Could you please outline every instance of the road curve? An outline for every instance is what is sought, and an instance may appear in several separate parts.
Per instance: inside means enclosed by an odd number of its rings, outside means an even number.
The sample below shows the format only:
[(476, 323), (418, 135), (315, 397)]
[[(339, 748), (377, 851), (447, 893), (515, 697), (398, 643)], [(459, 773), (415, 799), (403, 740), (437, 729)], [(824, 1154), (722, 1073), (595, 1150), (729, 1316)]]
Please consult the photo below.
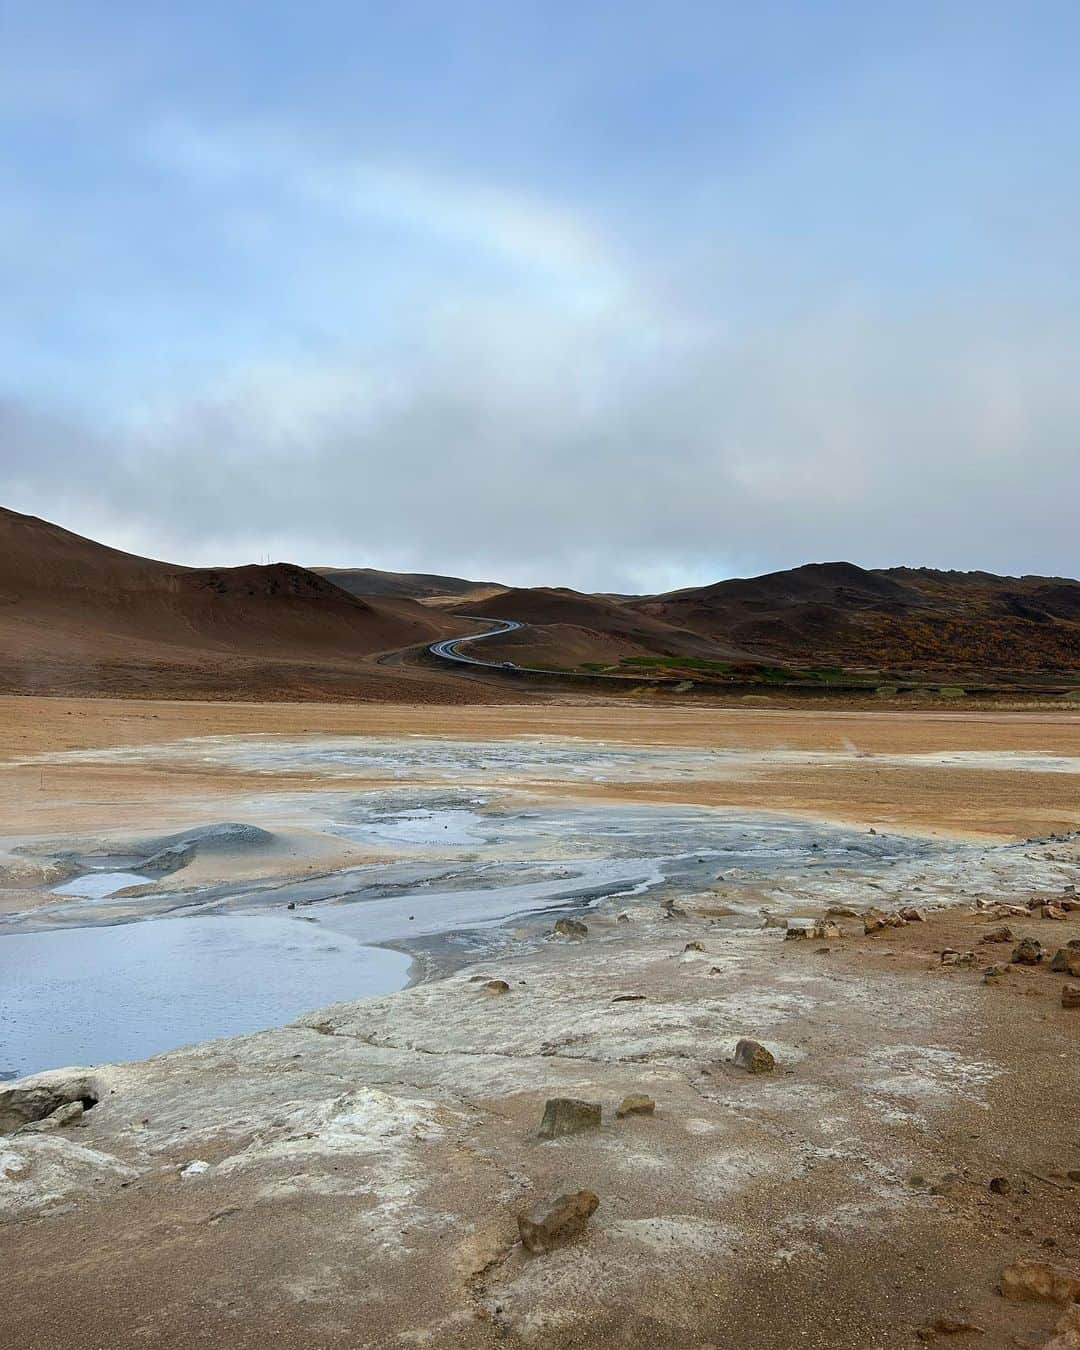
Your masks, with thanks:
[[(474, 666), (501, 669), (512, 663), (486, 661), (464, 655), (457, 650), (458, 644), (471, 643), (522, 628), (524, 624), (517, 621), (498, 619), (490, 619), (491, 623), (497, 625), (481, 632), (442, 640), (430, 645), (428, 650), (435, 656), (445, 660)], [(463, 615), (459, 617), (478, 622), (485, 621)]]

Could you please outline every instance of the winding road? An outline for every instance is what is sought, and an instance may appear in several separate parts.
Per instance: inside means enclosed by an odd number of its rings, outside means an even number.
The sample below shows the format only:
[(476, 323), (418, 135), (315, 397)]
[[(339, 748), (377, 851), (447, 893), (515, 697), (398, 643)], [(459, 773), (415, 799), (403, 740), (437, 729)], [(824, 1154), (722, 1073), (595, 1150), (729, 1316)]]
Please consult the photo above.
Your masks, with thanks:
[[(513, 663), (485, 661), (461, 654), (457, 649), (459, 644), (470, 643), (522, 628), (524, 624), (518, 621), (493, 619), (489, 621), (497, 626), (478, 633), (441, 640), (429, 646), (429, 652), (442, 659), (474, 666), (501, 669)], [(472, 619), (472, 621), (483, 622), (483, 620)], [(462, 614), (462, 618), (471, 618)]]

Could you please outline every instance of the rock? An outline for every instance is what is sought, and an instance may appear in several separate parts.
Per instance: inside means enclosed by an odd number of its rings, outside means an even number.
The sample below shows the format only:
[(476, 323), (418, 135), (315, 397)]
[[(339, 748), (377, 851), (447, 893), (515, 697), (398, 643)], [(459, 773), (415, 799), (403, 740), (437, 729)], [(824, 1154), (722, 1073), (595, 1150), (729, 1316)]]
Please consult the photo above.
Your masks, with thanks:
[(643, 1001), (647, 998), (644, 994), (633, 993), (631, 994), (620, 994), (612, 997), (611, 1002), (615, 1003), (635, 1001)]
[(999, 1176), (991, 1179), (989, 1183), (989, 1189), (992, 1193), (1000, 1195), (1008, 1194), (1011, 1190), (1011, 1184), (1008, 1178), (1003, 1176)]
[(683, 951), (684, 953), (691, 952), (704, 952), (705, 949), (702, 943), (697, 941), (692, 941), (685, 944)]
[(23, 1126), (18, 1133), (41, 1132), (47, 1132), (80, 1122), (84, 1114), (84, 1108), (81, 1101), (67, 1103), (59, 1107), (46, 1117)]
[(1015, 939), (1012, 930), (1006, 925), (1002, 925), (984, 934), (980, 939), (981, 942), (992, 943), (1004, 943), (1011, 942)]
[(1076, 1009), (1080, 1008), (1080, 986), (1077, 985), (1065, 984), (1062, 989), (1061, 996), (1061, 1005), (1063, 1009)]
[(518, 1228), (522, 1244), (530, 1253), (537, 1254), (547, 1252), (574, 1240), (583, 1234), (599, 1203), (599, 1197), (595, 1192), (584, 1189), (576, 1192), (561, 1194), (550, 1200), (539, 1202), (518, 1216)]
[(837, 917), (856, 918), (860, 917), (859, 912), (852, 908), (845, 906), (831, 906), (825, 911), (826, 917)]
[(1011, 962), (1019, 964), (1036, 965), (1042, 961), (1044, 953), (1038, 940), (1030, 938), (1023, 938), (1014, 948), (1011, 957)]
[(1021, 1259), (1003, 1270), (1001, 1277), (1001, 1293), (1007, 1299), (1014, 1301), (1047, 1301), (1063, 1304), (1069, 1303), (1080, 1295), (1080, 1278), (1048, 1263)]
[(597, 1103), (592, 1103), (577, 1099), (561, 1097), (550, 1099), (546, 1102), (539, 1133), (539, 1138), (547, 1140), (599, 1127), (601, 1123), (601, 1106)]
[(983, 982), (991, 985), (1003, 982), (1007, 974), (1007, 967), (1000, 965), (994, 964), (985, 968), (983, 972)]
[(886, 928), (905, 926), (905, 919), (901, 917), (899, 913), (893, 914), (874, 912), (863, 914), (864, 934), (869, 935), (880, 931)]
[(834, 940), (843, 937), (842, 931), (837, 925), (829, 923), (823, 921), (815, 925), (812, 931), (811, 936), (816, 940)]
[(179, 1174), (182, 1179), (189, 1179), (203, 1175), (209, 1171), (210, 1167), (210, 1163), (204, 1160), (194, 1160), (181, 1169)]
[(789, 922), (784, 933), (785, 941), (796, 940), (806, 940), (813, 932), (813, 927), (805, 924), (798, 924), (794, 926)]
[(966, 968), (976, 965), (975, 952), (962, 953), (953, 949), (944, 949), (941, 954), (940, 961), (942, 965)]
[(484, 983), (482, 987), (482, 991), (487, 994), (493, 996), (498, 996), (510, 993), (510, 987), (507, 981), (500, 979), (493, 979)]
[(1061, 921), (1067, 919), (1067, 915), (1065, 911), (1061, 906), (1054, 904), (1044, 904), (1041, 909), (1041, 918), (1049, 920), (1057, 920)]
[(1050, 964), (1050, 970), (1056, 973), (1067, 974), (1076, 978), (1080, 978), (1080, 951), (1064, 947), (1057, 950)]
[(63, 1082), (52, 1081), (48, 1083), (11, 1088), (0, 1091), (0, 1135), (13, 1133), (27, 1125), (44, 1120), (64, 1105), (79, 1102), (85, 1110), (96, 1104), (99, 1093), (87, 1078), (74, 1078)]
[(588, 927), (584, 922), (572, 918), (564, 917), (557, 920), (554, 929), (556, 935), (577, 939), (584, 939), (588, 934)]
[(919, 909), (913, 906), (904, 906), (898, 910), (899, 917), (908, 923), (915, 922), (926, 922), (925, 914)]
[(628, 923), (632, 921), (631, 916), (626, 910), (619, 912), (616, 916), (616, 923)]
[(1072, 1304), (1065, 1312), (1055, 1325), (1053, 1338), (1044, 1345), (1044, 1350), (1080, 1350), (1080, 1305)]
[(737, 1066), (752, 1074), (771, 1072), (775, 1066), (775, 1058), (767, 1049), (755, 1040), (743, 1038), (739, 1040), (735, 1049), (734, 1061)]
[(927, 1341), (933, 1340), (938, 1336), (948, 1336), (968, 1333), (979, 1334), (984, 1334), (984, 1328), (965, 1320), (945, 1317), (940, 1317), (927, 1326), (919, 1329), (916, 1334), (920, 1340)]
[(632, 1115), (652, 1115), (655, 1111), (655, 1100), (644, 1094), (630, 1094), (625, 1096), (616, 1111), (616, 1118), (622, 1118)]

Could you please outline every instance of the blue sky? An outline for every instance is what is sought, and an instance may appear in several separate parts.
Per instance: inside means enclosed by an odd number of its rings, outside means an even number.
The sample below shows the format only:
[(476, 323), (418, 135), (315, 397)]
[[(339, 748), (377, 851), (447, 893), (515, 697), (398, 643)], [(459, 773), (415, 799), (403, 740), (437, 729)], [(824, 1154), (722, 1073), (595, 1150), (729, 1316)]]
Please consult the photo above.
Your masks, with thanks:
[(189, 562), (236, 562), (255, 557), (443, 571), (586, 588), (657, 589), (829, 558), (1075, 574), (1078, 447), (1080, 11), (1068, 4), (310, 4), (8, 4), (0, 0), (0, 285), (0, 484), (3, 502), (125, 547)]

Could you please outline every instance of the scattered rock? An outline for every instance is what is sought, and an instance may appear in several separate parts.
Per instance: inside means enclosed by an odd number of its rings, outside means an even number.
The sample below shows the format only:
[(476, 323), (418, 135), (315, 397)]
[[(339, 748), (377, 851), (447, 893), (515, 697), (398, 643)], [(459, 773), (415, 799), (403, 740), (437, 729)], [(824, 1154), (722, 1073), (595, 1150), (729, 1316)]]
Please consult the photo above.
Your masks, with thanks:
[(992, 943), (1004, 943), (1011, 942), (1015, 939), (1012, 930), (1006, 925), (1002, 925), (984, 934), (980, 939), (981, 942)]
[(691, 952), (699, 952), (703, 953), (705, 949), (702, 943), (697, 941), (692, 941), (685, 944), (683, 951), (684, 953)]
[(1076, 1009), (1080, 1008), (1080, 986), (1076, 985), (1067, 984), (1063, 986), (1061, 994), (1061, 1005), (1063, 1009)]
[(539, 1202), (518, 1216), (518, 1227), (522, 1245), (530, 1252), (536, 1254), (547, 1252), (574, 1240), (583, 1234), (599, 1203), (599, 1198), (595, 1192), (584, 1189), (576, 1192), (561, 1194), (550, 1200)]
[(655, 1101), (650, 1096), (643, 1094), (630, 1094), (625, 1096), (616, 1111), (616, 1118), (622, 1118), (632, 1115), (652, 1115), (655, 1111)]
[(1049, 920), (1066, 920), (1067, 916), (1066, 911), (1060, 905), (1054, 904), (1044, 904), (1041, 909), (1041, 918)]
[(836, 905), (838, 906), (831, 906), (825, 911), (826, 917), (837, 917), (856, 918), (860, 917), (859, 912), (851, 907)]
[(1065, 1311), (1055, 1326), (1053, 1338), (1045, 1345), (1044, 1350), (1080, 1350), (1080, 1305), (1074, 1304)]
[(554, 929), (556, 935), (578, 939), (586, 938), (589, 930), (584, 922), (572, 918), (564, 917), (557, 920)]
[(1009, 1194), (1012, 1188), (1011, 1183), (1007, 1177), (1003, 1176), (999, 1176), (991, 1179), (989, 1183), (989, 1189), (993, 1194), (1004, 1195)]
[(1023, 938), (1014, 948), (1011, 957), (1011, 962), (1019, 964), (1036, 965), (1042, 961), (1044, 955), (1041, 944), (1038, 940), (1030, 938)]
[(616, 923), (628, 923), (632, 921), (630, 913), (624, 910), (619, 912), (616, 916)]
[(601, 1123), (601, 1104), (588, 1102), (578, 1099), (561, 1097), (550, 1099), (546, 1103), (539, 1133), (539, 1138), (547, 1140), (599, 1127)]
[(945, 966), (952, 966), (966, 968), (976, 965), (976, 957), (974, 952), (966, 952), (962, 953), (953, 949), (946, 948), (941, 952), (940, 963)]
[(204, 1160), (195, 1160), (182, 1168), (179, 1174), (182, 1179), (190, 1179), (204, 1174), (208, 1172), (210, 1168), (210, 1163)]
[(735, 1049), (734, 1064), (752, 1074), (771, 1072), (775, 1066), (775, 1058), (767, 1049), (755, 1040), (743, 1038), (739, 1040)]
[(644, 1001), (647, 996), (637, 993), (621, 994), (614, 996), (610, 1001), (614, 1003), (636, 1001)]
[(1056, 973), (1063, 973), (1080, 979), (1080, 951), (1065, 947), (1058, 949), (1053, 958), (1050, 965), (1050, 970)]
[(983, 982), (992, 985), (1001, 983), (1005, 980), (1007, 973), (1007, 967), (1000, 965), (994, 964), (985, 968), (983, 972)]
[(46, 1132), (78, 1123), (84, 1115), (84, 1108), (81, 1101), (67, 1103), (59, 1107), (49, 1115), (42, 1119), (23, 1126), (19, 1133), (40, 1132)]
[(1001, 1294), (1011, 1301), (1047, 1301), (1063, 1304), (1069, 1303), (1080, 1295), (1080, 1278), (1048, 1263), (1022, 1259), (1003, 1269), (1001, 1279)]
[(489, 995), (496, 996), (507, 994), (510, 992), (510, 987), (507, 981), (500, 979), (493, 979), (484, 983), (482, 987), (483, 992)]
[(926, 922), (925, 914), (921, 910), (914, 906), (903, 906), (898, 911), (899, 917), (908, 923), (915, 922)]
[(870, 935), (887, 928), (905, 926), (905, 919), (901, 917), (899, 913), (894, 914), (875, 912), (863, 914), (864, 934)]

